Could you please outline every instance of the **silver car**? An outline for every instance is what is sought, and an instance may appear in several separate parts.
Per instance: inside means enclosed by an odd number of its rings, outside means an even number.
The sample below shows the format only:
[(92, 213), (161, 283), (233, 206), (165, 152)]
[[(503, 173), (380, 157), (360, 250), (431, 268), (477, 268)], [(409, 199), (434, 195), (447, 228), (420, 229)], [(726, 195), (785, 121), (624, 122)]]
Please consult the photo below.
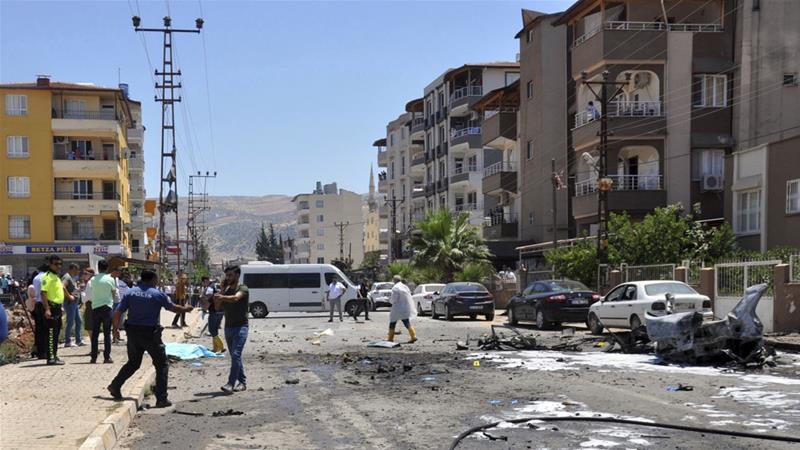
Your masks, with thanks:
[[(687, 284), (678, 281), (666, 280), (653, 280), (623, 283), (609, 291), (602, 299), (590, 306), (587, 320), (587, 324), (593, 334), (601, 334), (604, 327), (636, 329), (645, 324), (645, 313), (660, 316), (668, 313), (668, 307), (672, 307), (674, 312), (698, 311), (702, 313), (705, 318), (709, 319), (713, 317), (710, 298), (700, 294)], [(672, 305), (667, 304), (666, 294), (670, 294), (675, 298)]]

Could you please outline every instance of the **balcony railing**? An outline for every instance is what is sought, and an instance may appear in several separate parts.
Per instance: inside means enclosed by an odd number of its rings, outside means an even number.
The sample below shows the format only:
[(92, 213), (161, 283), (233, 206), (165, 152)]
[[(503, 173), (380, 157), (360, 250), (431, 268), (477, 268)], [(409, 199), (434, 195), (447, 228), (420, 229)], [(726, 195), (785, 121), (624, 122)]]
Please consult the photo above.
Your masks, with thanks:
[[(660, 175), (610, 175), (609, 177), (612, 181), (612, 191), (645, 190), (659, 190), (663, 189), (663, 177)], [(597, 179), (590, 179), (576, 182), (576, 196), (581, 196), (588, 195), (597, 191)]]
[(594, 27), (575, 39), (573, 43), (573, 47), (578, 47), (590, 38), (597, 34), (603, 29), (609, 30), (632, 31), (665, 31), (704, 32), (721, 32), (725, 30), (723, 24), (710, 23), (706, 24), (688, 23), (672, 23), (666, 24), (662, 22), (619, 21), (608, 21), (602, 26)]
[(112, 110), (82, 111), (75, 111), (53, 110), (52, 113), (52, 118), (67, 119), (99, 120), (117, 120), (116, 111)]
[(477, 172), (478, 170), (477, 165), (463, 165), (459, 167), (455, 167), (452, 172), (452, 175), (457, 175), (467, 173)]
[(61, 224), (57, 222), (56, 227), (55, 239), (61, 241), (67, 240), (86, 241), (115, 241), (119, 240), (119, 232), (115, 229), (106, 229), (102, 227), (86, 226), (81, 226), (80, 224), (72, 223), (61, 229)]
[(480, 208), (480, 204), (478, 203), (463, 203), (459, 204), (454, 205), (454, 211), (457, 212), (463, 212), (479, 210)]
[(475, 96), (481, 97), (483, 94), (482, 86), (467, 86), (454, 90), (450, 97), (450, 102), (451, 104), (458, 100), (466, 97)]
[(54, 195), (55, 199), (62, 200), (120, 200), (120, 194), (117, 192), (85, 192), (63, 191), (55, 191)]
[(516, 172), (516, 164), (513, 162), (502, 161), (497, 163), (496, 163), (489, 166), (484, 169), (484, 178), (500, 172)]
[(504, 224), (518, 224), (518, 215), (515, 213), (507, 213), (494, 211), (486, 212), (484, 219), (484, 226), (492, 226)]
[[(664, 115), (664, 111), (662, 107), (662, 102), (658, 101), (617, 101), (609, 103), (608, 109), (607, 113), (609, 117), (660, 117)], [(601, 112), (582, 111), (575, 115), (575, 128), (580, 127), (596, 120), (600, 119)]]
[(481, 135), (481, 126), (474, 126), (472, 127), (468, 127), (459, 129), (455, 129), (451, 131), (451, 140), (461, 137), (471, 135)]

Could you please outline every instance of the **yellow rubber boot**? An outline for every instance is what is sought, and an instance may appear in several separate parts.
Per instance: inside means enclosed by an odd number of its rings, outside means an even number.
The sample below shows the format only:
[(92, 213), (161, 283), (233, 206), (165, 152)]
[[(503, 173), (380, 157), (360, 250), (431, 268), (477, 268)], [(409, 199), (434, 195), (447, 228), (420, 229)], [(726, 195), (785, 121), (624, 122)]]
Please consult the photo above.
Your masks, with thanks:
[(212, 338), (213, 342), (213, 350), (211, 350), (215, 353), (219, 353), (225, 350), (224, 348), (224, 344), (219, 336), (216, 336)]
[(390, 329), (388, 333), (387, 341), (392, 342), (394, 341), (395, 334), (395, 330), (394, 329)]
[(409, 344), (414, 343), (417, 341), (416, 331), (414, 327), (409, 327), (408, 329), (410, 337), (410, 338), (408, 342)]

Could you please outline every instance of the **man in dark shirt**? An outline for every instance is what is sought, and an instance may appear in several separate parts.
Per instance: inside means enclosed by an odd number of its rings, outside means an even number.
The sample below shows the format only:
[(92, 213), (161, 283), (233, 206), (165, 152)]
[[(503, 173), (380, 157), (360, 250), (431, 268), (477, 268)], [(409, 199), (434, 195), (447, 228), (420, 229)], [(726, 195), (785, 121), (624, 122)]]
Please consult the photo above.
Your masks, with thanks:
[(186, 313), (191, 311), (193, 307), (173, 304), (167, 296), (155, 288), (158, 281), (156, 273), (149, 270), (142, 270), (141, 275), (141, 280), (137, 287), (130, 289), (114, 312), (113, 327), (115, 333), (119, 331), (121, 317), (124, 312), (128, 312), (126, 324), (128, 360), (108, 387), (108, 390), (116, 400), (122, 400), (121, 387), (139, 368), (145, 351), (151, 356), (156, 372), (156, 384), (155, 393), (157, 400), (156, 407), (160, 408), (172, 406), (167, 398), (168, 364), (164, 345), (161, 338), (163, 329), (160, 325), (160, 312), (161, 308), (177, 313)]
[(225, 269), (225, 280), (223, 286), (223, 293), (214, 294), (215, 307), (219, 308), (221, 306), (224, 311), (225, 325), (225, 338), (231, 358), (231, 367), (227, 384), (222, 386), (222, 391), (228, 394), (238, 391), (246, 391), (246, 379), (242, 359), (243, 348), (247, 339), (248, 331), (249, 296), (248, 287), (239, 283), (241, 272), (239, 266), (231, 266)]

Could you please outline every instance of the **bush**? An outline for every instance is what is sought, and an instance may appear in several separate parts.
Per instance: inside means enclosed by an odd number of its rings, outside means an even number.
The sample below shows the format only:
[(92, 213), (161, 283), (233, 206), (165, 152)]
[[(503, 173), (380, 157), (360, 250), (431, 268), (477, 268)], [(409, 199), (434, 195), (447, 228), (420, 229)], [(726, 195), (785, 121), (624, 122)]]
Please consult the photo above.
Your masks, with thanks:
[(493, 276), (494, 270), (491, 264), (478, 262), (476, 263), (468, 263), (463, 266), (461, 270), (455, 274), (455, 280), (463, 282), (474, 282), (481, 283)]

